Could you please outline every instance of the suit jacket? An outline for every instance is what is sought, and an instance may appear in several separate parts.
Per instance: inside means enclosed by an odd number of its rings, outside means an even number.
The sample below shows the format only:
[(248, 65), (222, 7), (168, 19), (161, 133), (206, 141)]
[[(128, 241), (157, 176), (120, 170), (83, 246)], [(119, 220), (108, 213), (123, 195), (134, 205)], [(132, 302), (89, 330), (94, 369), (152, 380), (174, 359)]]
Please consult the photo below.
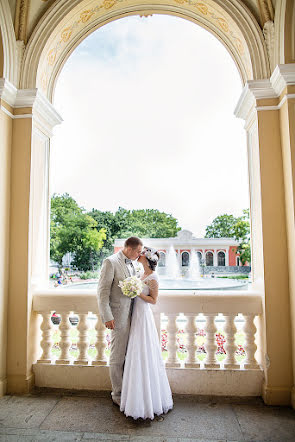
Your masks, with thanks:
[(107, 322), (114, 319), (115, 323), (116, 329), (125, 327), (130, 319), (129, 315), (131, 310), (131, 299), (123, 294), (120, 287), (118, 286), (119, 282), (130, 276), (128, 268), (125, 262), (125, 256), (122, 251), (119, 251), (104, 260), (101, 271), (97, 289), (99, 311), (103, 323)]

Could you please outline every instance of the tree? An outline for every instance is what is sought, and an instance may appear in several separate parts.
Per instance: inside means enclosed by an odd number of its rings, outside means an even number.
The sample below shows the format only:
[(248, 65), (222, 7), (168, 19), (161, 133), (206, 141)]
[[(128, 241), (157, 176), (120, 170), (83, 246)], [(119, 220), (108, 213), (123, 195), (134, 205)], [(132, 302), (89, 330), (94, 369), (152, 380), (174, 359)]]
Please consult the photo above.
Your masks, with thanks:
[(243, 209), (243, 215), (239, 217), (235, 217), (232, 215), (224, 214), (216, 217), (211, 224), (206, 227), (206, 231), (205, 238), (233, 238), (240, 242), (237, 251), (240, 255), (240, 259), (244, 265), (247, 261), (250, 265), (251, 261), (250, 232), (250, 219), (249, 209)]
[(237, 221), (237, 217), (236, 219), (233, 215), (223, 214), (225, 215), (220, 215), (216, 217), (210, 225), (206, 227), (206, 232), (205, 237), (208, 238), (228, 238), (235, 237), (235, 225)]
[(150, 237), (155, 238), (174, 237), (180, 229), (178, 226), (178, 221), (171, 215), (156, 209), (142, 209), (130, 211), (121, 207), (114, 213), (109, 212), (104, 212), (94, 209), (88, 214), (97, 221), (97, 229), (104, 228), (106, 229), (106, 240), (100, 252), (100, 262), (106, 256), (113, 252), (113, 243), (116, 238), (126, 238), (130, 236), (137, 236), (141, 238)]
[(97, 230), (97, 222), (90, 216), (85, 213), (83, 208), (78, 206), (75, 200), (67, 194), (62, 195), (53, 195), (51, 202), (51, 231), (50, 258), (57, 262), (60, 267), (62, 266), (62, 258), (67, 252), (72, 252), (74, 256), (73, 263), (81, 270), (86, 270), (93, 269), (97, 252), (101, 249), (106, 238), (106, 233), (105, 229)]

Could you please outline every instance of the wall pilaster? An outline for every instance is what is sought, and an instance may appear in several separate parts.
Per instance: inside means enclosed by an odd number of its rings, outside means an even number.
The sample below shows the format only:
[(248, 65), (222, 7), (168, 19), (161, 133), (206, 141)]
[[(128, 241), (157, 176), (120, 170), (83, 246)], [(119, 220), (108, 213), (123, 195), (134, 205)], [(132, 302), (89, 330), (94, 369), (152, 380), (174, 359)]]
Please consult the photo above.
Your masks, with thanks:
[(9, 235), (10, 231), (9, 227), (10, 217), (10, 176), (11, 154), (12, 122), (12, 118), (5, 111), (6, 107), (9, 107), (2, 97), (6, 95), (5, 81), (0, 79), (0, 166), (0, 187), (1, 191), (0, 206), (0, 293), (0, 382), (0, 397), (6, 393), (7, 379), (6, 363), (7, 353), (7, 326), (8, 304), (9, 263)]
[(37, 89), (29, 90), (17, 90), (10, 86), (10, 93), (6, 93), (9, 108), (5, 112), (10, 115), (12, 120), (11, 164), (10, 189), (10, 233), (9, 280), (7, 362), (7, 389), (9, 393), (24, 393), (29, 391), (34, 382), (31, 367), (37, 357), (38, 341), (36, 334), (38, 327), (36, 323), (37, 315), (32, 312), (32, 293), (35, 286), (46, 280), (48, 261), (46, 254), (48, 250), (49, 218), (49, 171), (50, 137), (53, 126), (62, 120), (47, 100)]
[(285, 174), (283, 155), (282, 124), (280, 115), (282, 104), (281, 89), (285, 85), (282, 72), (287, 70), (289, 75), (289, 67), (283, 66), (276, 69), (270, 80), (251, 81), (247, 83), (236, 110), (236, 115), (245, 119), (247, 132), (249, 167), (251, 212), (252, 250), (253, 261), (252, 262), (254, 287), (260, 289), (263, 296), (264, 316), (261, 320), (259, 326), (263, 342), (263, 363), (265, 374), (265, 381), (263, 389), (263, 399), (268, 404), (290, 404), (293, 381), (290, 303), (289, 278), (291, 268), (287, 251), (290, 245), (287, 229), (287, 204)]

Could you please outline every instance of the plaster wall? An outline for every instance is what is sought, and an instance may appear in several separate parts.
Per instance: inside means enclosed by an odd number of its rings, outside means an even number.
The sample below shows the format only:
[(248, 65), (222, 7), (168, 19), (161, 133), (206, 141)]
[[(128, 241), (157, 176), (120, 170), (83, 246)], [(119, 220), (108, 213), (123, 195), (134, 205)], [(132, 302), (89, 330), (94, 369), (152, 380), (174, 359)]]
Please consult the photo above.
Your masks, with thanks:
[[(288, 242), (289, 276), (290, 304), (290, 312), (292, 320), (291, 327), (291, 331), (293, 363), (293, 377), (295, 374), (295, 292), (295, 274), (294, 270), (295, 254), (295, 196), (294, 192), (295, 186), (295, 126), (290, 123), (295, 120), (295, 99), (290, 99), (285, 102), (280, 111), (281, 133), (284, 170), (285, 190), (285, 198), (287, 222)], [(293, 407), (295, 407), (295, 401), (294, 378), (293, 380), (292, 401)]]
[(11, 183), (10, 250), (10, 270), (9, 293), (8, 332), (7, 370), (8, 380), (8, 392), (15, 392), (24, 393), (28, 391), (28, 387), (30, 380), (30, 376), (27, 367), (28, 343), (28, 329), (30, 322), (28, 307), (28, 260), (29, 252), (28, 248), (29, 214), (30, 176), (31, 148), (31, 138), (32, 122), (31, 118), (20, 118), (13, 120), (12, 154), (11, 157)]
[(265, 312), (265, 329), (266, 387), (264, 391), (264, 399), (269, 405), (278, 401), (288, 404), (290, 400), (290, 393), (292, 385), (292, 360), (290, 326), (289, 289), (288, 275), (287, 242), (283, 167), (281, 147), (279, 112), (275, 110), (258, 112), (259, 149), (261, 186), (261, 205), (263, 240), (264, 272), (265, 294), (264, 304)]
[(0, 78), (4, 77), (3, 76), (4, 61), (3, 50), (3, 44), (1, 36), (1, 33), (0, 36)]
[(6, 391), (6, 366), (7, 344), (7, 314), (8, 294), (9, 272), (9, 230), (10, 194), (10, 178), (11, 156), (12, 120), (2, 109), (1, 109), (0, 112), (0, 132), (1, 136), (0, 141), (0, 200), (0, 280), (0, 398)]

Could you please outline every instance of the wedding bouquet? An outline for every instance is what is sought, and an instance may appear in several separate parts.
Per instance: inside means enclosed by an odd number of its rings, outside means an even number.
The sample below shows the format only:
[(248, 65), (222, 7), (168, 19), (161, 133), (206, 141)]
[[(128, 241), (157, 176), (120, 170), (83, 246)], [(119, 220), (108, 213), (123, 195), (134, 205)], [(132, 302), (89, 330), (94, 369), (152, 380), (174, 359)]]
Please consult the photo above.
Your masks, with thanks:
[(130, 276), (123, 280), (124, 281), (119, 281), (119, 284), (118, 284), (121, 289), (123, 294), (131, 298), (135, 298), (137, 296), (142, 292), (143, 286), (143, 282), (136, 276)]

